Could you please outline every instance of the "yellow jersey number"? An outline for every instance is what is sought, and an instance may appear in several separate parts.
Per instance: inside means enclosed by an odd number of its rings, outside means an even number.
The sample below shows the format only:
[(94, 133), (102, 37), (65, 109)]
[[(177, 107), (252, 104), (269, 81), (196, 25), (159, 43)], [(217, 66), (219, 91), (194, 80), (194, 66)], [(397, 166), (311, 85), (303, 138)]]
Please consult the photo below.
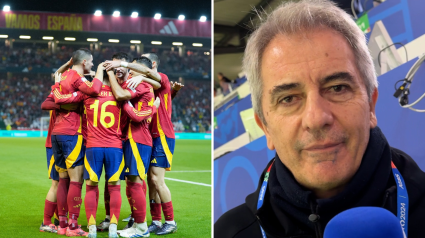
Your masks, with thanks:
[[(116, 106), (118, 102), (114, 101), (107, 101), (103, 103), (101, 107), (100, 118), (100, 122), (103, 127), (108, 128), (112, 127), (115, 123), (115, 118), (113, 113), (109, 112), (106, 111), (106, 107), (110, 105)], [(90, 109), (94, 109), (93, 124), (94, 127), (97, 127), (97, 121), (99, 109), (99, 100), (95, 100), (95, 102), (94, 103), (90, 105)], [(110, 122), (108, 123), (107, 124), (105, 120), (107, 117), (111, 118), (110, 119)]]

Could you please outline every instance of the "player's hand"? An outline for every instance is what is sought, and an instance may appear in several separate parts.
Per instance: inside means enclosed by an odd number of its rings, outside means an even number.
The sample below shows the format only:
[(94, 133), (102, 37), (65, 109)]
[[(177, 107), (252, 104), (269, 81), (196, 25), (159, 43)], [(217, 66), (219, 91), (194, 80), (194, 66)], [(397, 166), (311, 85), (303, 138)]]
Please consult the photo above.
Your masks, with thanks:
[(100, 71), (98, 70), (102, 71), (105, 70), (104, 63), (100, 63), (98, 66), (97, 70)]
[(69, 104), (65, 104), (60, 106), (61, 109), (64, 109), (69, 111), (73, 111), (78, 109), (79, 107), (79, 103), (73, 103)]
[(184, 85), (180, 83), (171, 81), (172, 89), (175, 91), (179, 91), (183, 86), (184, 88)]
[(160, 98), (158, 97), (156, 97), (155, 101), (153, 102), (155, 103), (153, 103), (156, 108), (159, 108), (160, 102)]
[(127, 87), (130, 88), (135, 88), (143, 81), (142, 77), (132, 77), (131, 79), (127, 80)]
[(103, 65), (107, 71), (110, 70), (114, 68), (121, 67), (121, 61), (105, 61), (103, 64)]
[(92, 70), (90, 71), (90, 75), (93, 79), (95, 76), (96, 72)]
[(61, 80), (61, 73), (56, 72), (55, 75), (55, 83), (59, 83)]

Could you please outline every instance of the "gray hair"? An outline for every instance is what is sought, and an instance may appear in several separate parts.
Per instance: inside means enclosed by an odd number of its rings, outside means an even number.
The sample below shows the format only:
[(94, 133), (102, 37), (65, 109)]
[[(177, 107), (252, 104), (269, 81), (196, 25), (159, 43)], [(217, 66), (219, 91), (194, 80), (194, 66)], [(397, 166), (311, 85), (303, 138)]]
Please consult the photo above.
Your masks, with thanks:
[(243, 60), (243, 69), (250, 85), (254, 112), (257, 114), (264, 124), (266, 123), (262, 109), (262, 101), (263, 85), (261, 77), (261, 65), (263, 53), (270, 41), (278, 34), (287, 35), (298, 33), (304, 30), (315, 29), (323, 26), (336, 31), (346, 38), (353, 50), (357, 68), (364, 81), (369, 99), (370, 100), (373, 93), (378, 84), (372, 59), (367, 47), (365, 35), (347, 13), (328, 0), (301, 0), (284, 2), (271, 13), (262, 19), (257, 29), (253, 32), (248, 41)]

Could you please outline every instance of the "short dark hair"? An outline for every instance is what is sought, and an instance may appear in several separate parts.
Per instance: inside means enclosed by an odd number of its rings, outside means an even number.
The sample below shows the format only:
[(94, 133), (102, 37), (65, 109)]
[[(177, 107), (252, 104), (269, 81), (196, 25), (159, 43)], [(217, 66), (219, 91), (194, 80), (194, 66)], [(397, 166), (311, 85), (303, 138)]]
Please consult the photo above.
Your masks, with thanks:
[(112, 59), (124, 60), (126, 62), (130, 62), (131, 58), (130, 57), (127, 53), (121, 52), (117, 52), (119, 53), (115, 53), (112, 57)]
[(149, 58), (142, 56), (143, 57), (138, 57), (133, 59), (133, 61), (136, 61), (136, 63), (142, 64), (149, 68), (150, 69), (152, 69), (152, 62)]
[(159, 55), (157, 55), (154, 53), (146, 53), (147, 56), (146, 57), (152, 61), (153, 63), (153, 61), (156, 62), (157, 67), (157, 69), (160, 63), (160, 60), (158, 56)]
[(92, 55), (90, 50), (89, 50), (85, 48), (81, 48), (73, 52), (72, 57), (73, 61), (73, 65), (78, 65), (82, 63), (85, 58), (86, 60), (90, 56)]

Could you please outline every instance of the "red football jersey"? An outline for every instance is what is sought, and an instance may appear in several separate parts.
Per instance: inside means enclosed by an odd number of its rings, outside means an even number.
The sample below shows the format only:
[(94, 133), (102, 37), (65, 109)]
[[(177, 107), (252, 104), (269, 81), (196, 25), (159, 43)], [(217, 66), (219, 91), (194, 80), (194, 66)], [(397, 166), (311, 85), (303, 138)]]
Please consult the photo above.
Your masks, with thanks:
[(87, 117), (87, 148), (94, 147), (107, 147), (122, 148), (120, 121), (121, 113), (121, 103), (117, 102), (109, 86), (103, 85), (100, 93), (96, 96), (85, 96), (84, 105)]
[(152, 123), (150, 129), (153, 139), (164, 135), (169, 138), (175, 138), (173, 126), (171, 119), (172, 108), (171, 91), (171, 86), (168, 78), (164, 73), (159, 73), (161, 77), (161, 88), (154, 91), (155, 97), (159, 97), (161, 102), (156, 114), (152, 119)]
[[(56, 112), (55, 110), (51, 110), (49, 111), (50, 115), (50, 118), (48, 132), (46, 140), (45, 147), (51, 148), (52, 147), (51, 138), (51, 134), (53, 130), (56, 118)], [(53, 96), (52, 93), (46, 98), (46, 101), (50, 101), (54, 102)]]
[[(126, 88), (131, 93), (131, 97), (130, 102), (134, 107), (130, 106), (127, 102), (124, 103), (123, 108), (129, 120), (127, 135), (128, 140), (132, 138), (135, 142), (146, 145), (152, 146), (152, 139), (149, 128), (149, 124), (156, 109), (153, 105), (154, 99), (154, 94), (152, 86), (147, 83), (143, 82), (134, 89)], [(124, 84), (123, 87), (127, 87)]]
[[(71, 69), (69, 69), (62, 74), (61, 83), (60, 81), (59, 89), (54, 90), (55, 102), (57, 97), (59, 99), (70, 96), (70, 94), (74, 92), (79, 91), (89, 95), (97, 95), (100, 91), (102, 84), (102, 82), (95, 78), (92, 82), (90, 82), (84, 78), (84, 76), (80, 74), (76, 71)], [(55, 135), (71, 135), (82, 134), (82, 110), (81, 109), (73, 111), (60, 110), (57, 116), (52, 134)]]

